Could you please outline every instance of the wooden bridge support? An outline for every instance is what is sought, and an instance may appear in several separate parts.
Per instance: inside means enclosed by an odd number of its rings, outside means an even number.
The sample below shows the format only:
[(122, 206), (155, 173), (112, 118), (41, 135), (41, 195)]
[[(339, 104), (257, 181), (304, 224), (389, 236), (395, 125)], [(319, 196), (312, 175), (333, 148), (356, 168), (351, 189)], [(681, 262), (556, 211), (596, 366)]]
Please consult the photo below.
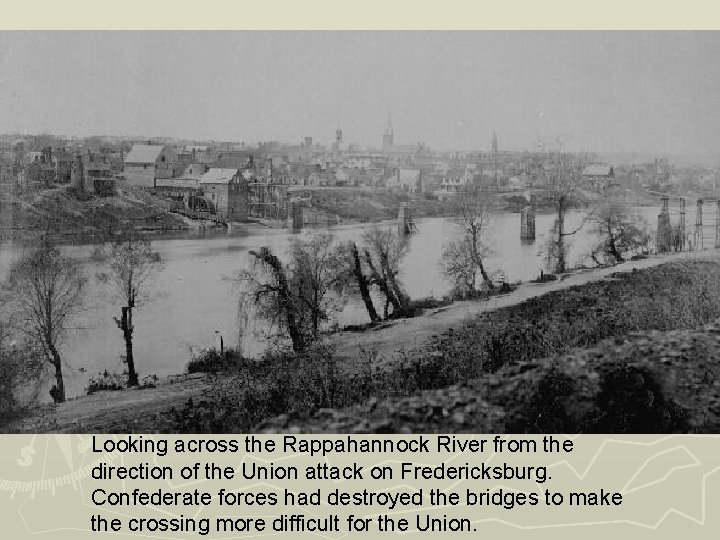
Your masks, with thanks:
[(715, 240), (714, 247), (716, 248), (720, 247), (720, 199), (717, 200), (716, 208), (715, 231)]
[(521, 231), (520, 233), (521, 241), (528, 242), (534, 241), (536, 237), (535, 226), (535, 209), (531, 206), (527, 206), (522, 210), (520, 215), (521, 219)]
[(397, 227), (398, 234), (402, 236), (405, 235), (409, 235), (415, 233), (415, 225), (406, 206), (406, 203), (400, 203), (398, 212)]
[(703, 243), (703, 199), (698, 199), (697, 204), (696, 218), (695, 229), (695, 248), (698, 252), (704, 248)]
[(660, 214), (658, 216), (658, 223), (656, 239), (656, 248), (658, 252), (663, 253), (667, 252), (670, 250), (672, 243), (672, 229), (668, 206), (669, 201), (667, 197), (662, 197), (662, 206)]
[(295, 203), (289, 203), (289, 215), (288, 219), (290, 228), (293, 232), (296, 232), (302, 230), (304, 226), (304, 210), (302, 205)]
[(685, 198), (680, 198), (680, 221), (679, 228), (680, 246), (680, 250), (684, 251), (686, 247), (686, 213)]

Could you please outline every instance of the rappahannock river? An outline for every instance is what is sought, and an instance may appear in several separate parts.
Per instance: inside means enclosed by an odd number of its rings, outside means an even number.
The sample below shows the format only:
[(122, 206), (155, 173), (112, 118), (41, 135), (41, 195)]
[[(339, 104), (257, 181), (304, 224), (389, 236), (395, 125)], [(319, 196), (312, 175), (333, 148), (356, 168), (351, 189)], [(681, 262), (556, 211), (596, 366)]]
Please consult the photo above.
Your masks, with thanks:
[[(226, 347), (236, 346), (238, 339), (238, 294), (234, 280), (249, 263), (249, 250), (267, 246), (282, 257), (295, 235), (286, 230), (255, 229), (221, 236), (192, 236), (154, 239), (153, 245), (165, 261), (164, 269), (156, 278), (149, 298), (135, 310), (134, 354), (140, 378), (152, 374), (163, 376), (182, 372), (193, 351), (217, 344), (221, 334)], [(84, 393), (89, 378), (105, 370), (121, 373), (125, 369), (119, 358), (124, 352), (123, 337), (112, 318), (119, 315), (119, 305), (108, 288), (95, 278), (102, 268), (90, 258), (94, 245), (63, 246), (65, 253), (79, 261), (88, 279), (83, 310), (70, 321), (71, 330), (60, 348), (65, 362), (66, 387), (69, 398)], [(540, 249), (545, 245), (554, 220), (553, 214), (538, 214), (536, 220), (537, 240), (532, 244), (523, 244), (520, 239), (520, 214), (493, 214), (486, 235), (491, 253), (485, 261), (490, 272), (502, 272), (509, 282), (537, 278), (545, 263)], [(417, 233), (411, 237), (408, 252), (402, 263), (400, 279), (407, 293), (414, 299), (429, 296), (441, 297), (450, 290), (450, 285), (442, 275), (439, 262), (443, 244), (456, 234), (459, 221), (441, 218), (417, 220)], [(570, 266), (583, 262), (596, 238), (589, 222), (580, 232), (568, 238)], [(6, 244), (0, 247), (0, 280), (4, 279), (11, 264), (22, 252), (22, 248)], [(340, 323), (347, 324), (367, 322), (367, 315), (359, 302), (352, 302), (342, 313)], [(338, 240), (359, 239), (368, 225), (340, 225), (329, 229)], [(258, 355), (267, 343), (251, 330), (245, 332), (242, 346), (246, 355)], [(642, 208), (642, 213), (653, 231), (656, 225), (657, 208)], [(582, 222), (584, 213), (574, 212), (567, 215), (568, 231)], [(694, 216), (688, 213), (687, 224), (694, 224)], [(265, 325), (261, 323), (250, 326), (260, 329)], [(44, 399), (48, 396), (44, 390), (39, 397)], [(395, 227), (389, 221), (382, 226)], [(299, 234), (313, 234), (310, 229)]]

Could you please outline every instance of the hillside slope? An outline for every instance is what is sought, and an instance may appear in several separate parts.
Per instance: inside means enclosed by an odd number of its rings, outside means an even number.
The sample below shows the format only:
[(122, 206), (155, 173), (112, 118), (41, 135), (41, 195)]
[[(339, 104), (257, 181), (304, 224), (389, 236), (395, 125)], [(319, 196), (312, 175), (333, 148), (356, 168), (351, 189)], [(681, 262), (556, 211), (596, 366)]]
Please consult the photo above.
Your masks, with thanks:
[(3, 217), (0, 227), (1, 237), (15, 237), (40, 233), (54, 235), (96, 235), (111, 234), (119, 229), (124, 222), (131, 222), (137, 228), (149, 230), (180, 230), (187, 228), (182, 219), (168, 212), (167, 207), (162, 201), (137, 188), (126, 188), (113, 197), (98, 197), (78, 192), (70, 186), (62, 186), (20, 196), (7, 196), (0, 201), (0, 213)]

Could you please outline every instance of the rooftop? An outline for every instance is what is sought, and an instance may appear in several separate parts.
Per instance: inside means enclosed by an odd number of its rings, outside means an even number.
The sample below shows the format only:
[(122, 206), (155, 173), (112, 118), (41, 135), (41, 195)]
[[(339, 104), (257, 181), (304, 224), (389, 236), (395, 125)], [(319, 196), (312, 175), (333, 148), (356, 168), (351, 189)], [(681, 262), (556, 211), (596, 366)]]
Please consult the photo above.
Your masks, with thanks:
[(582, 175), (585, 176), (610, 176), (612, 173), (612, 167), (607, 165), (590, 165), (584, 169)]
[(157, 159), (164, 147), (157, 145), (148, 145), (134, 144), (125, 159), (125, 163), (155, 163)]
[(200, 184), (228, 184), (238, 173), (239, 169), (235, 168), (212, 168), (200, 177)]

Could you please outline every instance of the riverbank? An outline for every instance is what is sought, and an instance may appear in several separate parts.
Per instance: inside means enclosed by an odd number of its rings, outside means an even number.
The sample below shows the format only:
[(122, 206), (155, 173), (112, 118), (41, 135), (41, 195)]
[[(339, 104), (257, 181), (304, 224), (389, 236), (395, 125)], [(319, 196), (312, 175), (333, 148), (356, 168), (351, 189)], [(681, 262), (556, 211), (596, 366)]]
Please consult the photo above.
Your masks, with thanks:
[[(401, 320), (367, 332), (335, 334), (321, 349), (301, 358), (277, 357), (266, 365), (246, 364), (247, 370), (229, 374), (180, 376), (159, 381), (156, 388), (106, 392), (81, 397), (57, 406), (50, 404), (9, 428), (14, 431), (199, 431), (222, 428), (226, 431), (251, 430), (260, 422), (268, 422), (257, 429), (272, 429), (287, 425), (313, 425), (315, 416), (296, 416), (301, 411), (317, 411), (326, 407), (363, 407), (371, 400), (408, 399), (422, 408), (434, 400), (423, 392), (455, 396), (457, 382), (467, 383), (486, 371), (502, 381), (501, 369), (511, 369), (497, 359), (512, 357), (528, 363), (547, 356), (547, 350), (559, 350), (557, 345), (589, 347), (609, 336), (626, 334), (632, 329), (652, 330), (651, 324), (668, 323), (646, 317), (623, 326), (611, 318), (598, 318), (597, 308), (609, 317), (626, 310), (628, 301), (643, 308), (642, 314), (658, 311), (649, 304), (658, 291), (678, 292), (688, 266), (691, 277), (707, 273), (720, 275), (717, 251), (703, 253), (655, 256), (614, 267), (571, 273), (559, 281), (540, 284), (522, 284), (514, 292), (485, 301), (466, 301), (435, 309), (413, 319)], [(577, 320), (572, 341), (557, 321)], [(483, 417), (502, 418), (488, 408)], [(543, 349), (537, 343), (554, 343), (555, 349)], [(274, 425), (269, 418), (284, 414)], [(591, 314), (591, 319), (580, 319), (581, 313)], [(711, 308), (702, 317), (712, 317)], [(335, 411), (325, 415), (346, 414)], [(554, 308), (555, 318), (548, 315)]]
[(333, 335), (328, 339), (342, 358), (351, 358), (354, 351), (363, 350), (370, 354), (381, 364), (398, 355), (416, 349), (419, 344), (462, 324), (465, 320), (504, 308), (514, 306), (531, 299), (551, 293), (603, 280), (620, 271), (638, 271), (677, 261), (720, 260), (720, 252), (715, 251), (699, 252), (686, 252), (678, 254), (656, 254), (640, 260), (628, 261), (620, 265), (601, 268), (575, 270), (562, 275), (559, 280), (542, 283), (520, 283), (513, 292), (494, 296), (485, 301), (470, 300), (453, 302), (451, 305), (425, 311), (422, 316), (408, 319), (399, 319), (377, 328), (361, 334), (347, 333)]
[[(71, 186), (57, 186), (24, 195), (6, 195), (0, 202), (0, 241), (31, 242), (40, 237), (58, 244), (95, 244), (111, 240), (121, 228), (131, 223), (135, 229), (147, 235), (171, 237), (186, 234), (195, 235), (199, 233), (222, 234), (239, 232), (245, 233), (264, 228), (284, 228), (286, 222), (254, 218), (242, 223), (234, 223), (231, 228), (204, 221), (191, 219), (173, 211), (170, 202), (141, 188), (125, 186), (113, 196), (100, 197), (84, 192), (79, 192)], [(453, 200), (440, 200), (377, 188), (321, 188), (293, 187), (291, 195), (308, 201), (313, 218), (308, 226), (312, 227), (318, 224), (351, 224), (374, 223), (397, 219), (399, 206), (405, 205), (413, 219), (461, 216), (461, 212)], [(519, 212), (527, 203), (525, 195), (510, 192), (498, 194), (494, 212)], [(538, 193), (536, 200), (537, 212), (549, 212), (543, 193)]]
[[(399, 206), (404, 203), (413, 218), (452, 217), (462, 217), (462, 210), (453, 198), (442, 200), (385, 189), (353, 187), (342, 188), (332, 187), (292, 187), (290, 191), (292, 195), (309, 201), (313, 210), (332, 217), (344, 223), (362, 223), (383, 221), (397, 218)], [(534, 206), (537, 213), (553, 213), (554, 209), (552, 197), (544, 190), (529, 189), (522, 191), (497, 192), (494, 202), (493, 212), (502, 213), (506, 212), (517, 213), (523, 210), (529, 203), (529, 198), (533, 196)], [(581, 192), (570, 204), (571, 209), (585, 208), (598, 197), (595, 193)]]
[(647, 432), (714, 433), (720, 430), (720, 365), (716, 362), (720, 348), (720, 268), (717, 254), (707, 254), (707, 258), (683, 259), (644, 269), (624, 269), (578, 286), (565, 287), (467, 319), (442, 333), (378, 362), (373, 355), (372, 389), (366, 399), (347, 400), (347, 407), (326, 407), (309, 413), (298, 409), (260, 423), (253, 428), (262, 432), (292, 431), (311, 432), (493, 432), (628, 433)]
[(0, 214), (3, 218), (0, 228), (0, 239), (21, 241), (34, 239), (41, 236), (57, 243), (96, 243), (110, 238), (130, 222), (137, 230), (150, 234), (183, 232), (189, 230), (187, 223), (179, 216), (171, 213), (164, 202), (139, 188), (126, 187), (113, 197), (99, 197), (81, 192), (70, 186), (58, 186), (21, 196), (11, 195), (0, 201)]

